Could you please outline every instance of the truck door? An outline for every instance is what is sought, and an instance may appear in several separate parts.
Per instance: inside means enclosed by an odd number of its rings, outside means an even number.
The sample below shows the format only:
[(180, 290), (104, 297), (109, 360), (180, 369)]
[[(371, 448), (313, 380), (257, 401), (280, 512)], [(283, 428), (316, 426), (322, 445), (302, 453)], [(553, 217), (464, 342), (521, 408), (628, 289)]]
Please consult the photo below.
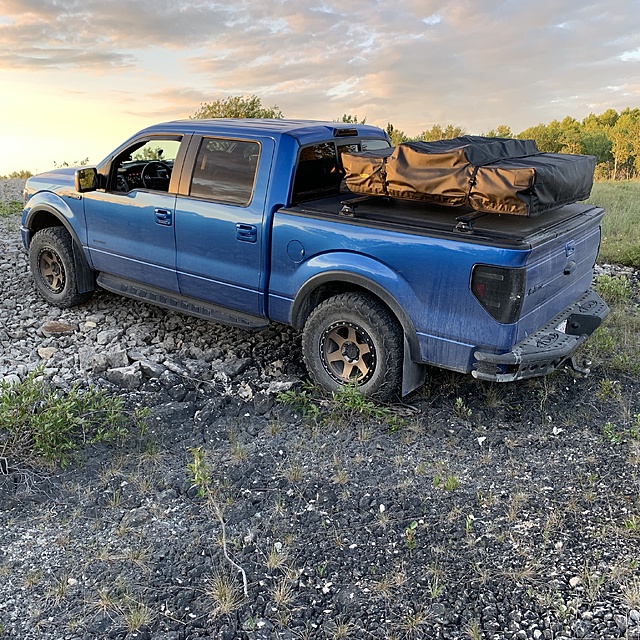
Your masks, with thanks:
[(178, 174), (184, 151), (180, 135), (144, 137), (116, 153), (109, 169), (106, 190), (84, 193), (84, 203), (87, 228), (87, 242), (94, 268), (99, 271), (170, 291), (178, 292), (175, 259), (175, 235), (174, 222), (176, 194), (179, 176), (173, 176), (174, 165)]
[(263, 267), (263, 240), (264, 208), (274, 143), (270, 138), (246, 140), (215, 137), (204, 137), (198, 141), (195, 136), (185, 162), (185, 176), (188, 167), (194, 167), (191, 175), (181, 183), (179, 196), (176, 204), (175, 223), (178, 285), (183, 295), (203, 300), (258, 316), (263, 315), (263, 295), (260, 284)]

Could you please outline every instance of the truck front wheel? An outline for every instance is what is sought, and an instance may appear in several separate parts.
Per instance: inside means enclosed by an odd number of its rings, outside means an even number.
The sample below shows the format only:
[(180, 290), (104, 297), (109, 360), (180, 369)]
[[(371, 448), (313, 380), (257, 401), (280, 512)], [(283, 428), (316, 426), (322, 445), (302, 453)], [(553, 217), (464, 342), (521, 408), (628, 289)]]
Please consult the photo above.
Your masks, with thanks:
[(29, 258), (30, 268), (38, 291), (48, 302), (56, 306), (65, 308), (77, 305), (88, 300), (93, 292), (82, 293), (78, 292), (77, 279), (74, 263), (72, 240), (70, 234), (62, 227), (52, 227), (38, 231), (34, 236), (29, 247)]
[(353, 384), (358, 386), (363, 395), (380, 400), (388, 400), (397, 390), (401, 381), (403, 352), (402, 331), (395, 318), (378, 300), (364, 293), (350, 292), (329, 298), (316, 307), (309, 316), (304, 328), (302, 342), (303, 352), (307, 368), (313, 380), (327, 391), (335, 391), (344, 385)]

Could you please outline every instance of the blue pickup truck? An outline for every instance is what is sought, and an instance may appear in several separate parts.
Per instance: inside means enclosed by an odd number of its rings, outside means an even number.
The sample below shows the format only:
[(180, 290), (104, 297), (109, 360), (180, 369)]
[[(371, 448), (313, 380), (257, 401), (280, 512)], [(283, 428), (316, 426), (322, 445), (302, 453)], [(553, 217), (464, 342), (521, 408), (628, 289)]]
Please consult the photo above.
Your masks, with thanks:
[(21, 231), (37, 290), (53, 305), (67, 307), (87, 301), (96, 287), (184, 313), (257, 331), (274, 320), (301, 329), (304, 360), (312, 379), (328, 391), (356, 383), (364, 394), (386, 400), (397, 392), (405, 394), (423, 384), (428, 364), (470, 374), (482, 380), (509, 381), (543, 375), (566, 363), (574, 365), (573, 354), (608, 314), (607, 306), (590, 288), (599, 245), (601, 208), (572, 203), (535, 218), (493, 214), (475, 217), (464, 209), (384, 198), (357, 197), (344, 191), (341, 153), (380, 150), (391, 146), (386, 134), (376, 127), (329, 122), (218, 119), (173, 121), (146, 128), (126, 141), (95, 167), (58, 169), (28, 179)]

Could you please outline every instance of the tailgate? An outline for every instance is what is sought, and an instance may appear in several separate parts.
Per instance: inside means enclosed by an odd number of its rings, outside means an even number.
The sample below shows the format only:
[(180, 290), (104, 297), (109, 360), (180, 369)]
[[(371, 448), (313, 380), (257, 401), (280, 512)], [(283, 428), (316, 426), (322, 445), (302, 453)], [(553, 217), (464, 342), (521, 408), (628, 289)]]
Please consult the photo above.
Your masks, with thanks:
[(538, 230), (527, 239), (532, 248), (527, 264), (526, 289), (516, 337), (516, 341), (520, 341), (539, 328), (564, 309), (590, 288), (593, 270), (600, 244), (600, 223), (604, 212), (600, 208), (583, 205), (572, 205), (564, 208), (571, 215), (558, 224)]

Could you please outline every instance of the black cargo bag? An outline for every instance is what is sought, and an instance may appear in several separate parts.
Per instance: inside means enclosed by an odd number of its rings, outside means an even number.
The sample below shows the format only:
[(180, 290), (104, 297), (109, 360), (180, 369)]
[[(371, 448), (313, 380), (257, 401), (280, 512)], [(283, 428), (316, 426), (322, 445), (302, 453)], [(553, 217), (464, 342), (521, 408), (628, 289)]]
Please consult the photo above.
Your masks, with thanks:
[(595, 160), (593, 156), (539, 153), (535, 141), (475, 136), (464, 136), (450, 140), (403, 143), (391, 150), (387, 149), (357, 153), (343, 153), (342, 159), (346, 174), (346, 186), (355, 193), (366, 195), (385, 195), (402, 199), (417, 200), (452, 206), (468, 205), (478, 211), (533, 216), (565, 204), (588, 198), (592, 187)]

